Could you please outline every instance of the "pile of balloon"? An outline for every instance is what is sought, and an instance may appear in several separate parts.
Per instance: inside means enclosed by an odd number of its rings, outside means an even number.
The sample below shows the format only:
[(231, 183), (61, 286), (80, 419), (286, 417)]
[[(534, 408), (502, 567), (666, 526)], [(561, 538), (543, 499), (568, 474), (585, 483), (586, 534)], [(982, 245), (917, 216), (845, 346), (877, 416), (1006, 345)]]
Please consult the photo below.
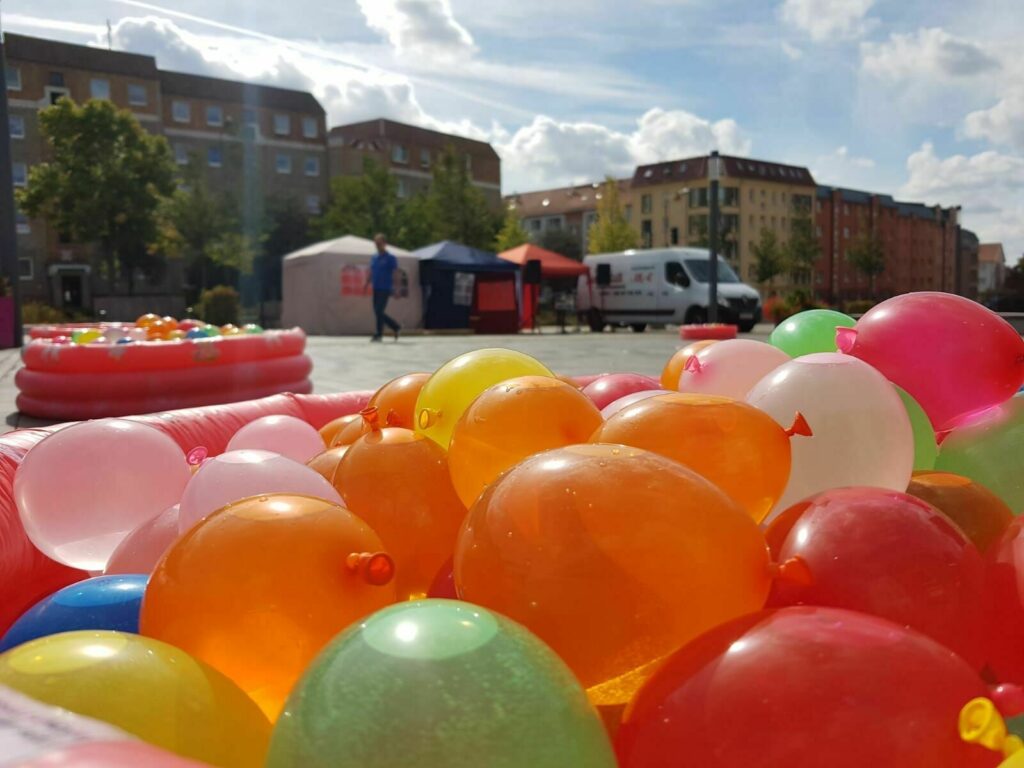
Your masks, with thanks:
[(55, 343), (90, 344), (127, 344), (146, 341), (152, 342), (189, 340), (263, 333), (263, 328), (255, 323), (238, 326), (231, 324), (216, 326), (197, 319), (178, 319), (168, 316), (161, 317), (151, 312), (139, 317), (134, 324), (124, 324), (114, 323), (77, 327), (50, 337)]
[[(240, 427), (222, 454), (187, 453), (151, 427), (125, 420), (88, 421), (57, 431), (28, 452), (14, 479), (14, 499), (31, 541), (53, 559), (95, 574), (44, 599), (9, 627), (0, 645), (0, 712), (53, 706), (123, 735), (82, 737), (60, 745), (63, 762), (25, 762), (29, 765), (407, 766), (795, 768), (1024, 766), (1024, 450), (1024, 341), (1005, 321), (976, 303), (947, 294), (908, 294), (883, 302), (857, 320), (829, 310), (804, 311), (778, 326), (769, 340), (702, 341), (675, 352), (659, 379), (635, 374), (598, 375), (583, 386), (522, 353), (499, 349), (472, 350), (430, 373), (408, 373), (380, 387), (363, 410), (316, 429), (293, 416), (264, 417)], [(50, 709), (7, 722), (50, 722)]]

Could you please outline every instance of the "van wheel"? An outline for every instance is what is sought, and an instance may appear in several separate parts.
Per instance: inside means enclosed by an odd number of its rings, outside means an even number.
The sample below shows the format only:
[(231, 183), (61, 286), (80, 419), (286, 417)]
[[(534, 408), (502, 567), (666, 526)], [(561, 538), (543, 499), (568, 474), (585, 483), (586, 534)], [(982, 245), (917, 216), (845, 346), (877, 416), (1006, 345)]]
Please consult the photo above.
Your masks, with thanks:
[(705, 324), (707, 321), (707, 314), (706, 309), (699, 307), (691, 307), (687, 314), (686, 313), (685, 323), (689, 325), (700, 324)]
[(642, 333), (646, 331), (647, 327), (647, 323), (634, 323), (630, 325), (631, 330), (636, 333)]
[(743, 333), (750, 333), (755, 327), (756, 323), (752, 322), (745, 322), (738, 325), (739, 331)]
[(605, 323), (601, 313), (599, 310), (594, 309), (589, 312), (588, 321), (591, 332), (599, 333), (603, 331), (605, 326)]

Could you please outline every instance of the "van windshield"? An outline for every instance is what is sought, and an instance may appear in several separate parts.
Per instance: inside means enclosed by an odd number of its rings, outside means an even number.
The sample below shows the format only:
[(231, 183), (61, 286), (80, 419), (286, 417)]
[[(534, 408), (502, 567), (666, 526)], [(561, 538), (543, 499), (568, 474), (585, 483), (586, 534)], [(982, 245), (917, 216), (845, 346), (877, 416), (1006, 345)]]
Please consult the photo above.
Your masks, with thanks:
[[(701, 283), (708, 283), (710, 272), (710, 260), (706, 259), (686, 259), (685, 262), (687, 270), (693, 277), (697, 281)], [(717, 261), (718, 268), (717, 271), (717, 279), (718, 283), (736, 283), (740, 282), (738, 277), (728, 264), (722, 260)]]

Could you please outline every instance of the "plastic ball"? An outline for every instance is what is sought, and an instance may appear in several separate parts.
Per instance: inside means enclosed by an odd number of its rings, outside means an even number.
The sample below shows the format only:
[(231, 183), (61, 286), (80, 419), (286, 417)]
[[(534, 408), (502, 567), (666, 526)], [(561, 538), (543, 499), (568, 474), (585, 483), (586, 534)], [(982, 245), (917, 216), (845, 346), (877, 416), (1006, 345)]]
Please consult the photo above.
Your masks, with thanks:
[(48, 436), (29, 451), (14, 477), (14, 497), (27, 534), (39, 549), (57, 561), (88, 571), (102, 571), (115, 547), (134, 528), (178, 501), (191, 475), (182, 450), (168, 435), (141, 423), (118, 419), (104, 419), (71, 425)]
[(133, 343), (137, 340), (129, 336), (124, 336), (117, 339), (115, 343), (120, 345), (125, 344), (129, 344)]
[(243, 333), (248, 334), (258, 334), (263, 333), (264, 329), (258, 324), (249, 323), (243, 325), (241, 329)]
[(935, 469), (968, 477), (995, 493), (1017, 514), (1024, 512), (1024, 454), (1021, 449), (1024, 444), (1024, 398), (1014, 398), (1002, 405), (989, 410), (951, 431), (942, 441), (935, 464)]
[(196, 329), (202, 328), (205, 324), (203, 321), (193, 318), (187, 318), (179, 321), (178, 324), (178, 328), (186, 332)]
[[(874, 488), (844, 488), (827, 491), (797, 505), (801, 511), (795, 520), (788, 516), (775, 522), (789, 529), (768, 536), (777, 562), (799, 557), (809, 574), (805, 580), (776, 580), (768, 604), (772, 606), (806, 604), (850, 609), (878, 616), (915, 629), (955, 651), (978, 669), (984, 664), (987, 622), (983, 559), (975, 546), (946, 516), (922, 500), (903, 493)], [(773, 545), (785, 534), (780, 546)]]
[(676, 393), (665, 393), (633, 404), (613, 415), (594, 433), (591, 441), (597, 443), (619, 443), (651, 451), (683, 464), (712, 483), (743, 507), (756, 523), (766, 517), (786, 487), (790, 471), (790, 436), (771, 417), (746, 403), (722, 397)]
[(169, 330), (176, 330), (179, 326), (177, 319), (171, 316), (162, 316), (161, 320)]
[(580, 445), (545, 452), (524, 460), (487, 489), (472, 508), (460, 534), (454, 560), (456, 585), (461, 599), (493, 609), (526, 626), (560, 654), (598, 704), (620, 704), (627, 701), (663, 656), (713, 626), (762, 607), (770, 585), (768, 553), (763, 535), (748, 515), (721, 491), (682, 465), (647, 451), (616, 445)]
[(350, 423), (357, 421), (362, 422), (362, 416), (358, 413), (354, 413), (339, 417), (329, 422), (319, 429), (319, 433), (325, 447), (331, 447), (334, 439), (341, 430)]
[(161, 318), (157, 315), (152, 313), (148, 313), (141, 316), (135, 321), (135, 325), (142, 328), (148, 327), (161, 320)]
[(194, 339), (205, 338), (208, 336), (202, 328), (192, 328), (186, 332), (185, 338), (190, 339)]
[(933, 426), (921, 406), (903, 389), (894, 385), (905, 407), (912, 429), (914, 445), (914, 470), (929, 470), (933, 468), (938, 455), (939, 450)]
[(233, 324), (228, 323), (219, 327), (220, 335), (225, 336), (231, 336), (240, 335), (242, 332), (242, 330)]
[(483, 608), (449, 600), (430, 600), (387, 607), (342, 634), (325, 649), (297, 685), (273, 734), (267, 768), (297, 768), (335, 763), (342, 754), (346, 764), (394, 768), (409, 766), (487, 766), (495, 768), (586, 766), (590, 768), (615, 768), (615, 757), (599, 719), (576, 680), (553, 652), (520, 626)]
[(286, 415), (271, 415), (255, 419), (239, 429), (232, 437), (225, 448), (229, 451), (248, 449), (263, 450), (275, 452), (304, 464), (323, 450), (323, 445), (318, 431), (301, 419)]
[(377, 407), (385, 426), (415, 429), (416, 421), (416, 404), (420, 391), (432, 375), (428, 373), (410, 373), (391, 380), (378, 389), (371, 397), (367, 407)]
[(333, 484), (338, 465), (348, 449), (348, 446), (340, 446), (338, 447), (330, 448), (316, 455), (305, 464), (309, 467), (325, 478), (324, 479)]
[(793, 442), (790, 478), (783, 496), (775, 506), (776, 513), (820, 491), (847, 486), (872, 486), (901, 491), (906, 489), (912, 472), (914, 457), (913, 433), (905, 407), (891, 384), (874, 368), (852, 357), (834, 353), (818, 353), (794, 359), (772, 372), (751, 390), (746, 401), (764, 411), (784, 427), (791, 424), (795, 413), (801, 412), (814, 435)]
[(217, 337), (222, 336), (221, 329), (216, 326), (212, 325), (205, 325), (203, 329), (207, 337)]
[(251, 766), (261, 764), (269, 740), (270, 725), (257, 706), (223, 675), (179, 649), (157, 640), (123, 632), (82, 630), (39, 638), (0, 655), (0, 683), (40, 701), (109, 723), (145, 741), (175, 753), (217, 766)]
[(662, 389), (672, 391), (677, 390), (680, 378), (687, 361), (701, 350), (717, 342), (709, 339), (694, 342), (676, 351), (666, 364), (661, 374), (660, 381)]
[(453, 484), (464, 505), (468, 508), (486, 487), (502, 473), (530, 455), (549, 449), (586, 442), (602, 422), (600, 413), (589, 398), (579, 390), (555, 378), (542, 376), (527, 376), (508, 380), (486, 390), (467, 408), (454, 429), (448, 451), (448, 463)]
[(165, 340), (180, 340), (186, 338), (187, 335), (186, 332), (179, 329), (176, 329), (169, 332), (165, 336)]
[(511, 378), (530, 375), (553, 376), (552, 372), (537, 360), (523, 353), (501, 348), (487, 348), (465, 353), (445, 363), (422, 386), (416, 402), (416, 430), (438, 443), (442, 448), (447, 449), (455, 424), (472, 401), (487, 388)]
[(305, 465), (275, 453), (257, 450), (240, 450), (227, 452), (206, 460), (192, 477), (181, 496), (179, 516), (179, 531), (183, 533), (200, 520), (233, 502), (252, 496), (275, 493), (304, 494), (340, 505), (341, 499), (334, 487), (320, 475)]
[(114, 630), (134, 633), (138, 631), (139, 612), (148, 576), (139, 574), (93, 577), (68, 586), (43, 599), (20, 617), (0, 639), (0, 652), (37, 638), (79, 629)]
[(1009, 507), (996, 495), (983, 486), (963, 476), (939, 471), (922, 471), (915, 472), (906, 492), (929, 503), (953, 521), (983, 554), (997, 541), (1013, 520), (1013, 514)]
[(87, 329), (89, 330), (75, 331), (72, 334), (72, 341), (77, 344), (88, 344), (94, 342), (103, 338), (102, 332), (97, 329)]
[(627, 395), (639, 392), (661, 389), (659, 381), (650, 377), (634, 373), (614, 373), (601, 375), (583, 388), (582, 392), (591, 400), (598, 410), (602, 410), (610, 404)]
[(823, 309), (812, 309), (800, 312), (790, 317), (777, 326), (769, 336), (768, 343), (778, 348), (793, 358), (820, 352), (837, 352), (836, 329), (841, 327), (850, 328), (856, 326), (856, 320), (848, 315), (833, 310)]
[(155, 569), (148, 586), (140, 620), (142, 634), (163, 640), (196, 656), (234, 680), (273, 721), (291, 688), (324, 644), (346, 626), (395, 600), (392, 560), (382, 552), (382, 542), (367, 524), (340, 506), (313, 497), (279, 494), (248, 498), (226, 507), (191, 529), (176, 542)]
[(647, 390), (633, 393), (619, 398), (603, 408), (600, 413), (605, 421), (628, 406), (640, 401), (648, 398), (666, 394), (670, 390), (660, 389), (658, 390)]
[(334, 482), (344, 501), (344, 505), (373, 528), (396, 563), (396, 588), (400, 598), (424, 597), (439, 567), (452, 555), (459, 529), (465, 517), (466, 509), (453, 488), (445, 453), (438, 445), (421, 434), (401, 428), (381, 428), (375, 421), (376, 411), (369, 409), (366, 416), (371, 423), (371, 431), (350, 445), (335, 471)]
[(932, 768), (993, 768), (1001, 762), (1000, 753), (962, 741), (956, 726), (962, 706), (988, 692), (975, 671), (952, 652), (924, 635), (873, 616), (834, 608), (793, 607), (746, 616), (717, 628), (669, 657), (631, 703), (615, 739), (620, 768), (651, 768), (672, 765), (700, 766), (704, 768), (827, 766), (831, 768), (864, 768), (868, 766), (918, 766)]
[(149, 574), (166, 551), (179, 535), (179, 505), (175, 504), (149, 520), (144, 522), (127, 534), (111, 555), (105, 569), (105, 574)]
[(687, 363), (675, 388), (682, 392), (723, 396), (743, 400), (752, 388), (764, 377), (782, 365), (790, 361), (790, 357), (784, 352), (770, 344), (746, 339), (733, 339), (718, 342), (701, 350)]
[(841, 350), (872, 365), (893, 382), (903, 388), (922, 406), (937, 431), (945, 431), (960, 417), (998, 405), (1010, 399), (1024, 383), (1024, 340), (1009, 323), (977, 302), (950, 293), (922, 292), (896, 296), (875, 306), (860, 319), (854, 329), (840, 329), (837, 341)]

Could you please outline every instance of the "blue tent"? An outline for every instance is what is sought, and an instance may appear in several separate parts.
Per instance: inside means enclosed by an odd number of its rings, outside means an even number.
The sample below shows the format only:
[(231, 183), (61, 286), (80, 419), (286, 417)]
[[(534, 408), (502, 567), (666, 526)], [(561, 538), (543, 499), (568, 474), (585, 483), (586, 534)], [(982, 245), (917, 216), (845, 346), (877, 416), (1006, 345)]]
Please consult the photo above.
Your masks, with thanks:
[(519, 265), (500, 259), (493, 253), (449, 241), (442, 241), (414, 251), (412, 255), (420, 259), (420, 281), (424, 291), (424, 327), (430, 329), (470, 329), (486, 333), (516, 333), (519, 327), (518, 296)]

